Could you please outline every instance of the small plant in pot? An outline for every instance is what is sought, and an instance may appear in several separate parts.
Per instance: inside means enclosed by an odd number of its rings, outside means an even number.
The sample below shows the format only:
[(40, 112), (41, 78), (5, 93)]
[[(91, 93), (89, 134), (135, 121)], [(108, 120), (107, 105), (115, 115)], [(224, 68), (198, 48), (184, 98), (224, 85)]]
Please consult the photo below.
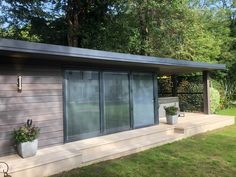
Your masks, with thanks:
[(25, 124), (17, 130), (14, 130), (13, 137), (17, 145), (17, 151), (20, 156), (24, 158), (33, 156), (36, 154), (38, 147), (38, 137), (40, 130), (39, 128), (32, 125), (32, 120), (27, 120), (27, 123)]
[(172, 124), (170, 125), (177, 124), (178, 120), (178, 113), (177, 115), (178, 108), (174, 106), (169, 106), (171, 107), (166, 107), (164, 108), (166, 112), (167, 125), (168, 124)]

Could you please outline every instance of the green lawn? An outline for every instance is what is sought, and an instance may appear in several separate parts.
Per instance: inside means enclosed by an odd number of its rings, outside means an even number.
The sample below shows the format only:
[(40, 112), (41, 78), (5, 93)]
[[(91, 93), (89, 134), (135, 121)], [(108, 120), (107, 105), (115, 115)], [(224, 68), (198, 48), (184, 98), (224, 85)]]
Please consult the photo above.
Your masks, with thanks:
[(230, 115), (235, 116), (236, 119), (236, 108), (230, 108), (232, 109), (227, 109), (219, 111), (218, 114), (223, 115)]
[[(188, 138), (180, 141), (165, 145), (132, 155), (118, 159), (99, 163), (67, 172), (54, 176), (55, 177), (128, 177), (166, 177), (164, 176), (172, 177), (176, 176), (183, 177), (236, 177), (236, 125), (229, 127)], [(217, 114), (232, 115), (236, 116), (236, 108), (221, 111)]]

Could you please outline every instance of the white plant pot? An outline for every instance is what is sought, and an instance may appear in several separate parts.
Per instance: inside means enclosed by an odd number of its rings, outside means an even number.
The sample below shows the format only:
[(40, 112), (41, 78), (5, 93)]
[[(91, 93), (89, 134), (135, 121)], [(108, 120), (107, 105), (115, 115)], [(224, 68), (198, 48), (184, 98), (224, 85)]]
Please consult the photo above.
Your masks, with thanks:
[(167, 123), (167, 124), (171, 124), (172, 125), (177, 124), (178, 120), (178, 115), (166, 115)]
[(19, 143), (17, 146), (17, 150), (19, 155), (24, 158), (30, 157), (36, 155), (36, 154), (38, 147), (38, 139), (33, 140), (35, 141), (29, 142)]

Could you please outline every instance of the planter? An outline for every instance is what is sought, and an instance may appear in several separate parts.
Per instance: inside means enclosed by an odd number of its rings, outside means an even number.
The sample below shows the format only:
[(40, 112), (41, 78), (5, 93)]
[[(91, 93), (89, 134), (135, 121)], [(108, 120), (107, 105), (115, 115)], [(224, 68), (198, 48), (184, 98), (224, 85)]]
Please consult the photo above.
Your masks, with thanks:
[(167, 123), (167, 124), (171, 124), (172, 125), (177, 124), (178, 120), (178, 115), (166, 115)]
[(35, 141), (29, 142), (19, 143), (17, 146), (17, 150), (19, 155), (24, 158), (30, 157), (36, 155), (36, 154), (38, 147), (38, 139), (33, 140)]

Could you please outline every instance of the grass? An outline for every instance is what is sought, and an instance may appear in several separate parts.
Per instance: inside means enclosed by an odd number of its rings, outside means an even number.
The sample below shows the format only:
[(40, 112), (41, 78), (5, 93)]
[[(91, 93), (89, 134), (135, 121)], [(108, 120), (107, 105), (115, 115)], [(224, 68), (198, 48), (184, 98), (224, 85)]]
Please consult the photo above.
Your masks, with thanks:
[(235, 120), (236, 118), (236, 108), (229, 108), (231, 109), (227, 109), (219, 111), (217, 114), (224, 115), (230, 115), (235, 116)]
[[(192, 137), (176, 142), (158, 147), (125, 157), (95, 164), (66, 172), (53, 176), (55, 177), (168, 177), (176, 176), (183, 177), (236, 177), (236, 125), (228, 127)], [(236, 108), (221, 111), (217, 114), (228, 115), (232, 115), (236, 116)]]

